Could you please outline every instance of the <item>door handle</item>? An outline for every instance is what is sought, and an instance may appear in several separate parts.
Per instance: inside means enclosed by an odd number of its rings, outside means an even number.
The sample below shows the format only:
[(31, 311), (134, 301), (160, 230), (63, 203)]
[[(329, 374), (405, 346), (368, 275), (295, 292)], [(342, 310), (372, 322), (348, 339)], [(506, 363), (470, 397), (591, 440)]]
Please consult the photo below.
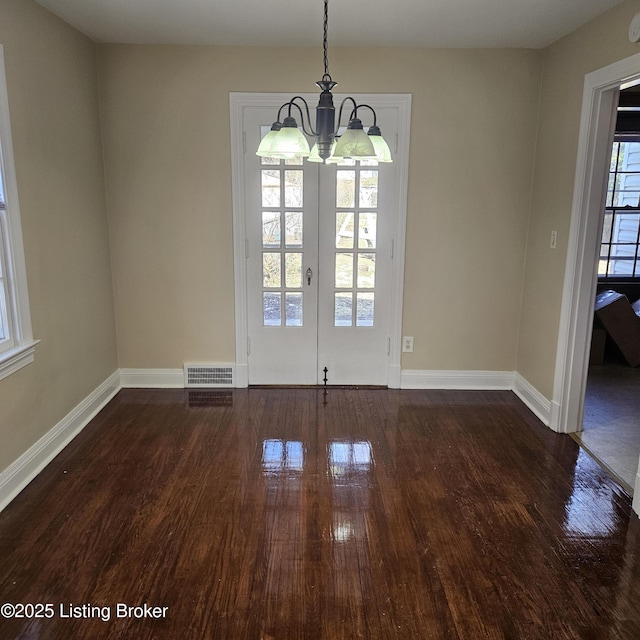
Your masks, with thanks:
[(307, 284), (308, 286), (311, 284), (311, 280), (313, 275), (312, 269), (310, 268), (309, 267), (306, 271)]

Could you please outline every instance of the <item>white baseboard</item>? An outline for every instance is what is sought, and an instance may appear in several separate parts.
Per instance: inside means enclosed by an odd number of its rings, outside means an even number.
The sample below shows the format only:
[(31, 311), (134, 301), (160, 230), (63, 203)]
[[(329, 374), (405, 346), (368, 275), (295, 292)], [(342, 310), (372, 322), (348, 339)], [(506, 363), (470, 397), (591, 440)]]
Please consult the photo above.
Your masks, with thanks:
[[(389, 388), (412, 389), (513, 390), (545, 424), (549, 426), (550, 402), (544, 397), (518, 373), (509, 371), (414, 370), (402, 370), (398, 367), (390, 369)], [(122, 388), (184, 388), (184, 369), (120, 369), (120, 383)], [(236, 387), (248, 387), (248, 375), (247, 366), (236, 366)]]
[(551, 426), (553, 422), (558, 422), (554, 416), (557, 416), (557, 412), (554, 407), (558, 403), (553, 403), (544, 396), (523, 377), (515, 371), (514, 376), (513, 391), (532, 412), (547, 426)]
[(0, 474), (0, 511), (4, 509), (42, 470), (90, 421), (115, 395), (120, 389), (120, 372), (116, 371), (56, 425)]
[(403, 370), (401, 374), (401, 389), (408, 389), (508, 390), (513, 391), (532, 412), (548, 427), (552, 424), (553, 416), (558, 414), (557, 407), (517, 372), (503, 371), (467, 371), (445, 370), (422, 371), (418, 370)]
[(120, 383), (123, 388), (184, 388), (184, 371), (181, 367), (180, 369), (120, 369)]
[(514, 373), (505, 371), (469, 371), (447, 370), (402, 370), (401, 375), (401, 389), (432, 389), (487, 390), (512, 390)]

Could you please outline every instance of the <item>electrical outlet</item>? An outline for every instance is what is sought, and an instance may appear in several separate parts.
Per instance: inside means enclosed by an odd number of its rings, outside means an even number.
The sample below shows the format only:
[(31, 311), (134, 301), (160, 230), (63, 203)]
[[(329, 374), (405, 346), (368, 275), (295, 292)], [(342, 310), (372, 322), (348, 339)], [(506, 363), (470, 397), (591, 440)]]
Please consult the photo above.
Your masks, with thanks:
[(402, 351), (405, 352), (413, 352), (414, 348), (414, 337), (412, 337), (404, 336), (402, 342)]
[(557, 231), (553, 230), (551, 233), (550, 246), (551, 249), (556, 249), (557, 243)]

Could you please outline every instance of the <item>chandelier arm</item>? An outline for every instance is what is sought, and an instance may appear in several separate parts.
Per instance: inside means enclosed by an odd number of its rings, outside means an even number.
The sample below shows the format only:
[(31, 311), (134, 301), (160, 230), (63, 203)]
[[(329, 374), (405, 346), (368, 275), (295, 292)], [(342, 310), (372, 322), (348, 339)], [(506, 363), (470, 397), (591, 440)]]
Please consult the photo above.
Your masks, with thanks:
[(357, 109), (363, 108), (367, 108), (372, 112), (373, 116), (373, 127), (377, 126), (377, 115), (374, 109), (370, 105), (366, 104), (361, 104), (357, 106), (352, 113), (352, 116), (356, 115)]
[[(300, 114), (301, 123), (301, 127), (305, 134), (314, 138), (317, 134), (314, 131), (311, 125), (311, 120), (309, 108), (307, 101), (301, 96), (295, 96), (288, 102), (289, 110), (289, 116), (291, 113), (291, 109), (294, 105), (298, 110)], [(301, 106), (297, 102), (298, 100), (303, 103), (305, 110), (303, 111)], [(306, 114), (306, 123), (305, 120), (305, 112)]]
[(351, 119), (357, 114), (357, 110), (358, 106), (353, 98), (349, 96), (343, 99), (340, 105), (338, 115), (337, 122), (333, 136), (338, 134), (341, 125), (342, 115), (343, 109), (346, 102), (350, 101), (353, 106), (349, 119)]
[(290, 113), (290, 102), (287, 102), (282, 105), (279, 109), (277, 115), (277, 122), (280, 123), (282, 122), (281, 117), (282, 110), (289, 106), (289, 115)]

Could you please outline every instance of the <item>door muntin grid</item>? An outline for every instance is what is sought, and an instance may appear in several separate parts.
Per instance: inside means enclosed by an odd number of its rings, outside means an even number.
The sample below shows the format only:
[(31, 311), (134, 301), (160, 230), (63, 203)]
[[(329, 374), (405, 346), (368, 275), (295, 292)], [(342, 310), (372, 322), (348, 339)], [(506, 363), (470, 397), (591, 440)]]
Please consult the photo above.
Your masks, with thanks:
[(373, 327), (375, 320), (375, 295), (376, 263), (378, 247), (377, 234), (378, 210), (378, 171), (376, 162), (372, 160), (371, 164), (342, 168), (338, 167), (336, 171), (336, 182), (333, 302), (334, 306), (333, 327)]
[(301, 156), (284, 160), (261, 158), (262, 250), (262, 307), (263, 327), (299, 327), (304, 325), (304, 284), (303, 275), (304, 253), (303, 239), (304, 223), (304, 175)]

